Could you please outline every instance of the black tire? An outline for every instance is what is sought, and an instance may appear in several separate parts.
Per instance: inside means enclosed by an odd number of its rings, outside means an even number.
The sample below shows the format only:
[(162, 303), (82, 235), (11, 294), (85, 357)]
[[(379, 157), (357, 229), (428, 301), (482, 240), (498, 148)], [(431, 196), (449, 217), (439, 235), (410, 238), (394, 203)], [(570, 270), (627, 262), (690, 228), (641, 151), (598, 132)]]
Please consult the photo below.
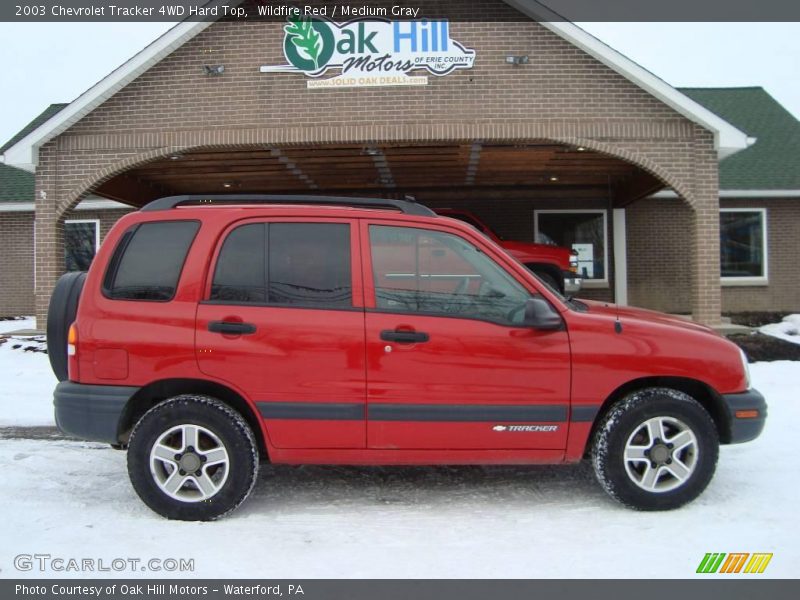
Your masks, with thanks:
[[(704, 491), (714, 474), (719, 452), (719, 435), (714, 423), (707, 411), (695, 400), (683, 392), (666, 388), (647, 388), (632, 393), (613, 406), (602, 420), (594, 435), (591, 458), (598, 481), (610, 496), (630, 508), (646, 511), (668, 510), (680, 507), (695, 499)], [(678, 438), (668, 434), (663, 441), (657, 436), (653, 446), (643, 451), (650, 458), (626, 461), (625, 452), (627, 441), (636, 442), (630, 452), (638, 452), (640, 448), (654, 443), (645, 433), (647, 420), (664, 418), (671, 432), (690, 431), (695, 441), (681, 451), (676, 445), (664, 443)], [(649, 490), (641, 486), (648, 484), (645, 471), (655, 475), (655, 485)], [(691, 464), (691, 469), (681, 472), (682, 478), (676, 476), (687, 464)]]
[(46, 331), (47, 347), (48, 355), (52, 370), (59, 381), (65, 381), (68, 377), (67, 341), (69, 328), (76, 318), (79, 299), (84, 286), (86, 276), (86, 272), (69, 272), (60, 277), (53, 291), (48, 308)]
[[(211, 397), (196, 395), (181, 395), (160, 403), (145, 413), (135, 426), (130, 437), (127, 459), (128, 471), (132, 485), (143, 502), (155, 512), (169, 519), (189, 521), (208, 521), (217, 519), (236, 509), (250, 494), (256, 482), (259, 463), (257, 443), (251, 429), (242, 416), (227, 405)], [(199, 426), (213, 434), (227, 453), (228, 462), (224, 474), (213, 470), (221, 467), (201, 467), (202, 472), (221, 480), (218, 490), (208, 498), (197, 500), (183, 500), (171, 496), (159, 485), (157, 471), (162, 463), (156, 461), (157, 467), (151, 468), (151, 451), (156, 443), (165, 433), (176, 427), (186, 425)], [(187, 496), (194, 494), (199, 495), (199, 487), (192, 480), (181, 486), (176, 492)]]
[(563, 282), (563, 278), (558, 278), (550, 272), (546, 270), (543, 270), (537, 267), (533, 267), (529, 266), (528, 268), (541, 280), (555, 291), (563, 294), (564, 287)]

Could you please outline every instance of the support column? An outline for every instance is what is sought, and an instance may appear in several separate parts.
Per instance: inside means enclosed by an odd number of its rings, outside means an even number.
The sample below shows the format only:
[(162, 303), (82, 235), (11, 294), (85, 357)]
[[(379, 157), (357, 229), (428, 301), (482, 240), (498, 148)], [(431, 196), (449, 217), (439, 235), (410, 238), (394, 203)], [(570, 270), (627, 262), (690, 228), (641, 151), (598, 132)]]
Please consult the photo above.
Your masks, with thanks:
[(614, 300), (616, 304), (623, 306), (628, 306), (628, 297), (627, 252), (626, 209), (622, 208), (615, 208), (612, 213), (613, 215), (613, 244), (614, 266)]
[(717, 325), (721, 323), (720, 245), (719, 220), (719, 180), (717, 155), (710, 143), (696, 143), (694, 170), (693, 195), (692, 244), (692, 314), (695, 321), (708, 325)]
[(34, 283), (36, 318), (36, 328), (42, 330), (46, 329), (46, 320), (50, 297), (56, 282), (64, 270), (64, 240), (63, 223), (56, 207), (57, 203), (54, 191), (41, 180), (37, 173), (34, 233), (34, 262), (35, 266)]
[(692, 306), (692, 314), (695, 321), (708, 325), (718, 325), (721, 321), (720, 255), (719, 242), (719, 207), (717, 199), (716, 206), (706, 206), (696, 209), (693, 214), (693, 236), (692, 253), (693, 257)]

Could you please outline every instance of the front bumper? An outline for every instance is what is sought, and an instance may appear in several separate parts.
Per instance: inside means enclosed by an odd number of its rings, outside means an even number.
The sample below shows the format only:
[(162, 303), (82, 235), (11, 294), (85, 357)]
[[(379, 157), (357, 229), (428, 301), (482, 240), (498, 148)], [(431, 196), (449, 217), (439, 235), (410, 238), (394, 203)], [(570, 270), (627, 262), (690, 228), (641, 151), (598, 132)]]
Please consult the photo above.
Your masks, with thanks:
[[(767, 414), (767, 405), (763, 395), (753, 388), (742, 393), (721, 395), (726, 410), (729, 427), (728, 438), (724, 441), (731, 444), (747, 442), (757, 438), (763, 430)], [(736, 415), (746, 411), (750, 412), (755, 411), (756, 416), (744, 418)]]
[(94, 385), (82, 384), (69, 381), (62, 381), (57, 386), (54, 392), (55, 419), (58, 427), (65, 434), (81, 439), (118, 444), (119, 427), (122, 415), (129, 400), (140, 389), (135, 387)]
[(575, 294), (581, 290), (582, 280), (576, 273), (569, 271), (562, 271), (564, 283), (564, 289), (565, 293), (570, 294)]

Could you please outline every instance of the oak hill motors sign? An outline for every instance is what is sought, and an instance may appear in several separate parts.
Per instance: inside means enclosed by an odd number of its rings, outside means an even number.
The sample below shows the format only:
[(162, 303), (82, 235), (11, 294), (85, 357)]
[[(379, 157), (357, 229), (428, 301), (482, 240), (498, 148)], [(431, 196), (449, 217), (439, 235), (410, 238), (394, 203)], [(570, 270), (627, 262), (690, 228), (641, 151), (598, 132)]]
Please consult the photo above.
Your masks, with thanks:
[[(311, 78), (307, 83), (309, 88), (369, 87), (411, 85), (427, 85), (428, 76), (410, 76), (411, 71), (424, 71), (435, 76), (445, 76), (457, 70), (473, 68), (476, 53), (451, 38), (449, 20), (422, 20), (398, 21), (357, 19), (343, 23), (336, 23), (327, 19), (291, 17), (284, 27), (283, 52), (289, 64), (274, 66), (261, 66), (260, 71), (264, 73), (299, 73)], [(323, 78), (330, 70), (340, 70), (339, 74), (331, 78)]]

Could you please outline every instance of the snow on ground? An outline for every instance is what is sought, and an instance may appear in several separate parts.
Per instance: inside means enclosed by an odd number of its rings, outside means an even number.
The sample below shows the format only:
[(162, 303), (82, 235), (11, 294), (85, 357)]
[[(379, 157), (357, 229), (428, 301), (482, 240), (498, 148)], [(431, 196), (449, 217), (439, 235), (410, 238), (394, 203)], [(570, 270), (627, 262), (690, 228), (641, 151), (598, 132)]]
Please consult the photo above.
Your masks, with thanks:
[[(9, 336), (4, 343), (0, 343), (0, 427), (19, 425), (54, 425), (52, 393), (57, 382), (50, 367), (47, 355), (41, 352), (25, 351), (24, 347), (41, 349), (45, 345), (41, 336)], [(32, 329), (35, 325), (35, 319), (28, 317), (21, 319), (0, 321), (0, 337), (15, 330)]]
[[(708, 490), (692, 505), (668, 513), (638, 513), (620, 507), (603, 494), (588, 466), (384, 468), (266, 466), (250, 500), (231, 516), (211, 524), (169, 522), (155, 515), (140, 502), (126, 477), (125, 454), (100, 444), (41, 440), (0, 440), (0, 504), (7, 515), (0, 538), (0, 577), (42, 577), (41, 572), (16, 572), (12, 558), (19, 553), (111, 560), (115, 558), (195, 559), (195, 577), (303, 578), (348, 577), (384, 578), (691, 577), (706, 552), (774, 552), (765, 577), (796, 577), (800, 557), (797, 466), (794, 459), (800, 406), (793, 387), (800, 376), (800, 361), (752, 364), (754, 384), (768, 398), (770, 415), (764, 435), (753, 443), (722, 448), (718, 471)], [(21, 398), (22, 382), (0, 392), (3, 419), (10, 422), (9, 408), (22, 400), (49, 406), (52, 381), (46, 382), (46, 355), (0, 356), (0, 380), (8, 382), (7, 373), (32, 369), (32, 376), (24, 376), (31, 391)], [(78, 573), (50, 572), (43, 576), (82, 576)], [(111, 571), (103, 576), (127, 576)]]
[(759, 328), (760, 333), (772, 336), (796, 344), (800, 344), (800, 314), (793, 314), (785, 317), (782, 322), (765, 325)]
[(12, 331), (29, 329), (33, 329), (35, 326), (35, 318), (31, 317), (18, 317), (6, 320), (0, 320), (0, 334), (5, 334)]

